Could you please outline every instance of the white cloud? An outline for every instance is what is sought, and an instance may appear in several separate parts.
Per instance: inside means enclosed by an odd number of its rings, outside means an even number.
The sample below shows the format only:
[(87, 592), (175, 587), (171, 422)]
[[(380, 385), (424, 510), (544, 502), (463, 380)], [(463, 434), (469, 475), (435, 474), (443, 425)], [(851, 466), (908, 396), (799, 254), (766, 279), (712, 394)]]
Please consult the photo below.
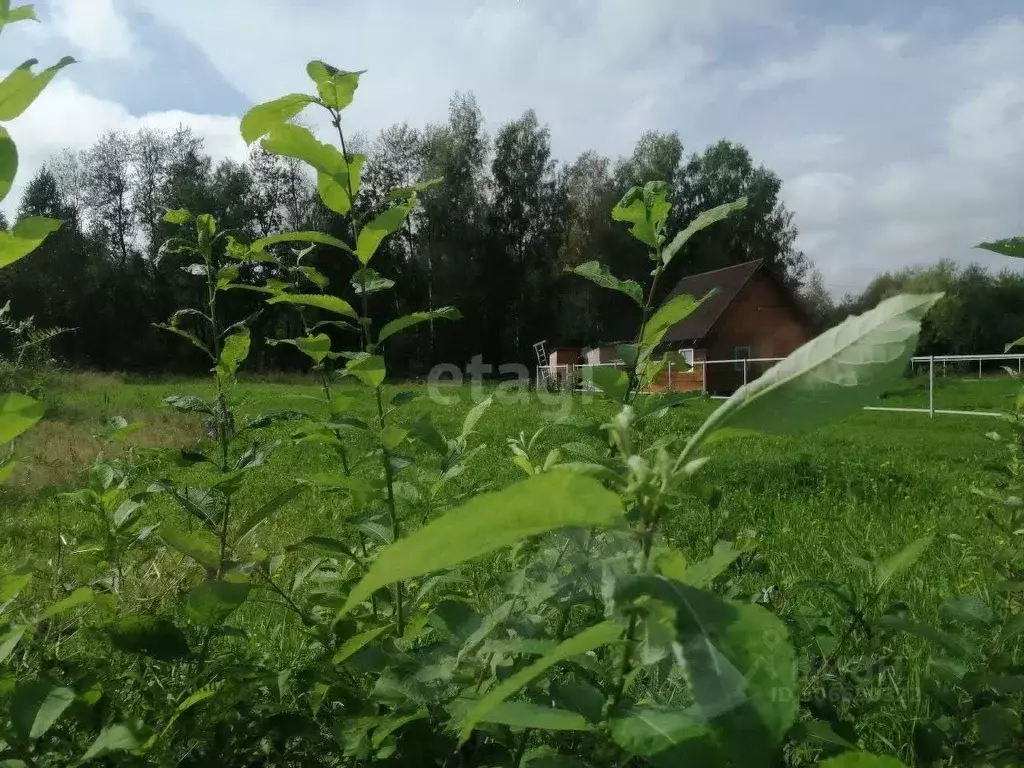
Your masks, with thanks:
[(92, 60), (113, 59), (128, 59), (139, 52), (127, 22), (114, 5), (114, 0), (53, 0), (53, 11), (52, 22), (60, 33), (83, 55)]
[(77, 86), (71, 78), (61, 77), (50, 84), (28, 110), (8, 126), (19, 151), (19, 167), (15, 185), (2, 205), (9, 211), (15, 209), (27, 184), (46, 161), (66, 148), (74, 150), (87, 149), (99, 137), (109, 131), (133, 132), (143, 128), (172, 131), (182, 124), (190, 126), (196, 134), (204, 139), (206, 150), (216, 159), (230, 158), (240, 161), (246, 157), (247, 150), (239, 134), (237, 116), (200, 115), (174, 110), (132, 116), (122, 105), (90, 95)]

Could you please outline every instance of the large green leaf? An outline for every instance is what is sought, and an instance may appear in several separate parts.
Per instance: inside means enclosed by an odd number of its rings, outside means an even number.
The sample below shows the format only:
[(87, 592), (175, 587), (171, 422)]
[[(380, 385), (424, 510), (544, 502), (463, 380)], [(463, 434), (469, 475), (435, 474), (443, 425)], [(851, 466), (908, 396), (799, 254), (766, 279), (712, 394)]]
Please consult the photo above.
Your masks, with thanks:
[(900, 295), (885, 300), (870, 312), (849, 318), (801, 347), (758, 379), (740, 388), (706, 420), (687, 446), (687, 454), (707, 440), (753, 432), (787, 434), (843, 417), (876, 400), (906, 369), (907, 362), (914, 352), (922, 318), (942, 295), (938, 294)]
[(1024, 237), (1014, 237), (996, 241), (984, 242), (977, 245), (976, 248), (988, 250), (1006, 256), (1024, 258)]
[(140, 750), (150, 737), (150, 730), (139, 721), (135, 723), (121, 723), (110, 725), (104, 728), (81, 759), (85, 761), (117, 752), (132, 751)]
[(353, 274), (351, 281), (354, 290), (357, 295), (369, 295), (384, 290), (388, 290), (394, 287), (395, 281), (384, 277), (371, 268), (367, 267), (362, 267)]
[[(317, 188), (319, 196), (326, 207), (335, 212), (344, 215), (348, 215), (352, 208), (351, 197), (358, 194), (361, 176), (361, 169), (366, 159), (365, 155), (349, 155), (348, 172), (332, 175), (322, 171), (317, 172)], [(348, 194), (351, 185), (352, 194)]]
[(726, 218), (735, 212), (745, 209), (747, 205), (747, 197), (742, 197), (732, 202), (721, 205), (700, 214), (693, 220), (687, 228), (679, 232), (662, 252), (662, 258), (663, 264), (667, 265), (692, 236), (711, 225)]
[(340, 664), (364, 648), (383, 634), (392, 628), (390, 623), (382, 626), (367, 630), (349, 638), (338, 648), (331, 662), (335, 664)]
[(16, 145), (5, 128), (0, 127), (0, 202), (6, 197), (12, 186), (18, 169), (18, 155)]
[(193, 560), (208, 571), (215, 571), (220, 564), (220, 557), (217, 542), (203, 529), (187, 532), (170, 527), (165, 524), (159, 529), (159, 537), (165, 544)]
[(455, 307), (447, 306), (435, 310), (416, 312), (395, 319), (389, 322), (382, 328), (378, 337), (378, 343), (403, 330), (414, 325), (434, 319), (460, 320), (463, 316)]
[(666, 333), (671, 327), (691, 314), (705, 301), (716, 293), (718, 289), (714, 289), (698, 299), (685, 294), (680, 294), (669, 299), (653, 314), (644, 326), (641, 342), (646, 345), (655, 346), (659, 344)]
[(9, 0), (6, 1), (0, 4), (0, 31), (6, 24), (29, 20), (36, 20), (34, 6), (30, 4), (10, 8)]
[[(488, 710), (477, 722), (495, 723), (517, 728), (532, 728), (547, 731), (588, 731), (593, 729), (589, 722), (579, 713), (563, 709), (558, 709), (524, 701), (503, 702)], [(468, 736), (467, 732), (463, 737), (463, 742)]]
[(82, 586), (76, 589), (68, 596), (47, 606), (34, 620), (37, 623), (51, 618), (72, 609), (92, 602), (94, 598), (94, 594), (91, 588)]
[(297, 115), (307, 106), (316, 100), (307, 94), (293, 93), (252, 107), (242, 118), (240, 127), (241, 135), (246, 144), (250, 144), (267, 133), (276, 126), (287, 122)]
[(612, 220), (631, 223), (630, 233), (633, 237), (654, 249), (658, 246), (661, 230), (671, 209), (671, 205), (668, 200), (669, 188), (664, 181), (651, 181), (643, 187), (634, 187), (627, 191), (623, 197), (612, 210)]
[(10, 121), (21, 115), (34, 101), (46, 86), (61, 69), (76, 61), (73, 57), (65, 56), (56, 64), (37, 73), (32, 72), (32, 68), (38, 61), (34, 59), (27, 60), (11, 72), (7, 76), (0, 84), (0, 121)]
[(267, 152), (295, 158), (307, 163), (317, 171), (318, 191), (323, 202), (328, 208), (344, 215), (351, 211), (350, 187), (352, 195), (357, 195), (360, 181), (360, 170), (365, 157), (361, 155), (352, 155), (348, 162), (338, 149), (331, 145), (320, 142), (307, 129), (285, 122), (273, 128), (260, 143)]
[(279, 294), (267, 300), (268, 304), (286, 303), (312, 307), (325, 310), (334, 313), (356, 319), (358, 315), (351, 305), (342, 299), (329, 294)]
[(248, 328), (244, 327), (227, 337), (224, 341), (216, 367), (216, 375), (222, 386), (228, 383), (234, 376), (239, 366), (248, 357), (250, 346), (250, 332)]
[(308, 62), (307, 73), (316, 85), (320, 98), (324, 105), (338, 111), (342, 110), (351, 103), (359, 83), (359, 77), (366, 71), (347, 72), (336, 68), (319, 60)]
[(0, 231), (0, 268), (6, 267), (32, 252), (44, 241), (47, 236), (61, 227), (62, 222), (51, 218), (34, 216), (24, 218), (18, 221), (11, 231)]
[(409, 214), (416, 204), (415, 198), (404, 203), (395, 205), (383, 211), (362, 227), (359, 233), (356, 250), (356, 256), (363, 265), (367, 265), (378, 249), (384, 238), (396, 231), (403, 225)]
[(249, 594), (250, 586), (247, 582), (232, 582), (219, 579), (206, 579), (198, 584), (189, 595), (186, 604), (186, 613), (191, 621), (203, 627), (218, 627), (236, 610), (243, 605)]
[(730, 602), (710, 593), (657, 575), (639, 575), (623, 580), (615, 596), (618, 602), (650, 597), (675, 609), (676, 644), (685, 662), (684, 671), (694, 705), (682, 711), (670, 756), (651, 749), (662, 764), (670, 757), (681, 765), (691, 761), (701, 765), (709, 754), (719, 754), (718, 764), (730, 761), (736, 765), (766, 765), (797, 716), (797, 665), (794, 651), (788, 640), (786, 627), (776, 616), (758, 605)]
[(123, 617), (107, 628), (114, 646), (123, 652), (147, 656), (162, 661), (174, 661), (188, 656), (190, 652), (187, 640), (181, 630), (166, 618), (143, 614), (132, 614)]
[(630, 280), (623, 281), (612, 275), (606, 266), (597, 261), (589, 261), (568, 270), (573, 273), (583, 277), (604, 288), (618, 291), (628, 296), (639, 305), (643, 303), (643, 293), (642, 288), (636, 281)]
[(858, 752), (850, 752), (825, 760), (819, 764), (819, 768), (905, 768), (904, 764), (896, 758), (879, 756)]
[(330, 337), (323, 333), (319, 333), (294, 339), (269, 339), (267, 343), (272, 346), (279, 344), (288, 344), (296, 347), (318, 364), (326, 358), (331, 351), (331, 342)]
[(75, 692), (70, 688), (58, 686), (48, 682), (37, 680), (18, 685), (13, 695), (10, 708), (12, 725), (20, 737), (25, 740), (35, 740), (45, 734), (75, 699)]
[(22, 394), (12, 393), (0, 395), (0, 444), (8, 443), (35, 424), (44, 415), (45, 407), (42, 403)]
[[(460, 743), (464, 743), (469, 737), (476, 724), (482, 722), (506, 722), (495, 718), (495, 710), (500, 706), (507, 703), (506, 699), (517, 693), (526, 685), (560, 662), (575, 657), (616, 641), (623, 632), (617, 623), (607, 621), (586, 629), (574, 636), (562, 642), (552, 651), (504, 680), (490, 691), (467, 711), (462, 720)], [(581, 721), (586, 725), (586, 720), (580, 716)], [(586, 728), (573, 728), (580, 731)]]
[(382, 384), (386, 376), (386, 367), (384, 358), (378, 355), (364, 354), (347, 362), (346, 370), (366, 385), (374, 388)]
[(934, 540), (934, 534), (929, 534), (913, 541), (898, 553), (877, 563), (873, 570), (873, 578), (876, 591), (880, 592), (896, 574), (907, 569), (917, 562)]
[(249, 248), (254, 251), (261, 251), (272, 245), (280, 243), (290, 243), (294, 242), (313, 243), (328, 245), (343, 250), (351, 252), (350, 247), (342, 240), (318, 231), (297, 231), (276, 234), (254, 241)]
[(351, 592), (341, 612), (345, 614), (380, 588), (401, 580), (448, 568), (509, 545), (528, 537), (563, 527), (614, 527), (623, 521), (621, 500), (595, 480), (570, 473), (553, 473), (534, 476), (498, 491), (479, 495), (436, 519), (383, 550), (374, 561), (369, 571)]
[(621, 403), (629, 389), (629, 378), (625, 370), (612, 366), (594, 366), (588, 369), (594, 385), (611, 401)]

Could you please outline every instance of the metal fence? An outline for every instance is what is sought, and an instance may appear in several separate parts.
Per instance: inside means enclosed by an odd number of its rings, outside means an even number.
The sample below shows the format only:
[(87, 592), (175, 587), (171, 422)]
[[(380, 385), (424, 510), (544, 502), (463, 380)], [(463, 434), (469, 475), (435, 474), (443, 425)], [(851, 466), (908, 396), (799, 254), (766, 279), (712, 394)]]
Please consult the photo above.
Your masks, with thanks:
[[(864, 410), (947, 415), (1000, 416), (996, 408), (1003, 405), (998, 394), (995, 402), (987, 407), (941, 407), (936, 395), (945, 392), (946, 382), (985, 381), (997, 376), (1009, 382), (1008, 373), (1024, 373), (1024, 353), (1016, 354), (918, 356), (911, 358), (907, 378), (882, 400), (912, 400), (926, 398), (926, 402), (867, 406)], [(724, 398), (737, 388), (758, 378), (783, 358), (747, 358), (695, 361), (692, 368), (668, 364), (659, 378), (654, 390), (692, 391), (705, 393), (714, 398)], [(537, 376), (538, 385), (579, 392), (596, 391), (592, 370), (602, 367), (623, 367), (622, 361), (609, 363), (539, 366)]]

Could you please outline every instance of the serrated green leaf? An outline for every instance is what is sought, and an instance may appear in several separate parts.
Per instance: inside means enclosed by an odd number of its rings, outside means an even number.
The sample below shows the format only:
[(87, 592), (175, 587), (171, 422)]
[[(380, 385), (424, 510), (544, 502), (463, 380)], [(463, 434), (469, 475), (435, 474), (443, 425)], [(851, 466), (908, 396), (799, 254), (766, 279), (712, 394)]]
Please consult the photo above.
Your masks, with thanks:
[(382, 328), (378, 337), (378, 343), (382, 342), (391, 336), (414, 325), (434, 319), (462, 320), (462, 314), (454, 307), (446, 306), (433, 311), (415, 312), (393, 320), (389, 322)]
[(612, 275), (606, 266), (597, 261), (589, 261), (567, 270), (568, 271), (587, 279), (603, 288), (614, 290), (623, 293), (639, 305), (643, 303), (643, 289), (636, 281), (630, 280), (623, 281)]
[(316, 85), (320, 98), (324, 105), (333, 109), (340, 111), (350, 104), (358, 87), (360, 77), (366, 70), (351, 72), (340, 70), (320, 60), (315, 60), (308, 63), (306, 72)]
[[(610, 620), (589, 628), (562, 642), (551, 652), (507, 678), (491, 690), (468, 710), (462, 719), (461, 726), (460, 745), (466, 742), (475, 726), (481, 722), (501, 722), (511, 725), (499, 713), (508, 711), (509, 705), (521, 712), (526, 702), (509, 703), (505, 700), (517, 693), (525, 686), (559, 663), (617, 641), (622, 633), (620, 626)], [(573, 711), (574, 723), (582, 723), (582, 727), (568, 726), (569, 730), (586, 730), (590, 728), (585, 718)], [(522, 726), (560, 729), (550, 725)], [(551, 715), (546, 711), (543, 716), (547, 719)], [(538, 710), (548, 710), (541, 706)]]
[(307, 106), (315, 101), (313, 97), (300, 93), (292, 93), (270, 101), (254, 106), (243, 116), (240, 126), (241, 135), (246, 144), (250, 144), (267, 133), (276, 126), (287, 122), (297, 115)]
[(351, 281), (354, 290), (357, 295), (369, 295), (381, 291), (390, 289), (394, 287), (395, 281), (384, 277), (371, 268), (367, 267), (362, 267), (353, 274)]
[(0, 636), (0, 663), (4, 662), (8, 659), (23, 637), (28, 627), (22, 625), (13, 627), (4, 634)]
[(316, 231), (297, 231), (281, 233), (262, 238), (253, 242), (250, 247), (254, 251), (263, 251), (268, 247), (276, 244), (297, 242), (322, 244), (334, 247), (351, 253), (351, 249), (344, 241), (324, 233)]
[(179, 225), (187, 224), (192, 221), (193, 217), (192, 213), (186, 209), (172, 209), (166, 211), (163, 216), (163, 221), (169, 223)]
[(569, 473), (554, 473), (534, 476), (495, 492), (478, 495), (383, 550), (376, 558), (368, 572), (350, 594), (340, 614), (344, 615), (378, 589), (403, 579), (411, 578), (447, 568), (512, 544), (527, 537), (568, 526), (593, 527), (614, 527), (623, 521), (621, 500), (595, 480)]
[(12, 393), (0, 395), (0, 444), (8, 443), (31, 427), (44, 415), (45, 405), (25, 395)]
[(404, 223), (415, 205), (415, 199), (406, 203), (395, 205), (383, 211), (362, 227), (359, 233), (356, 250), (356, 256), (363, 265), (368, 264), (385, 238), (400, 228)]
[(862, 315), (851, 317), (801, 347), (756, 380), (740, 388), (707, 419), (688, 444), (685, 453), (689, 454), (704, 442), (733, 435), (759, 432), (788, 434), (843, 417), (876, 400), (906, 369), (906, 364), (915, 349), (922, 318), (943, 294), (901, 295), (884, 300), (874, 309)]
[(202, 341), (194, 334), (186, 330), (176, 327), (172, 324), (153, 323), (153, 327), (170, 332), (189, 341), (194, 346), (202, 351), (213, 360), (214, 358), (213, 354), (203, 341)]
[(349, 360), (346, 365), (346, 371), (358, 379), (367, 386), (375, 388), (382, 384), (386, 376), (386, 368), (384, 358), (378, 355), (362, 355), (354, 359)]
[(319, 365), (327, 357), (331, 350), (331, 342), (330, 337), (323, 333), (320, 333), (294, 339), (269, 339), (267, 343), (272, 346), (279, 344), (293, 345)]
[(279, 294), (267, 300), (267, 304), (276, 304), (285, 303), (313, 307), (352, 318), (357, 319), (358, 315), (349, 303), (335, 296), (327, 294)]
[(701, 213), (683, 230), (679, 232), (662, 252), (662, 263), (667, 265), (692, 236), (713, 224), (726, 218), (735, 212), (745, 209), (747, 205), (747, 198), (743, 197), (731, 202), (727, 203)]
[(216, 367), (216, 374), (221, 386), (227, 385), (234, 377), (240, 364), (248, 357), (250, 346), (250, 330), (244, 327), (227, 337), (224, 341)]

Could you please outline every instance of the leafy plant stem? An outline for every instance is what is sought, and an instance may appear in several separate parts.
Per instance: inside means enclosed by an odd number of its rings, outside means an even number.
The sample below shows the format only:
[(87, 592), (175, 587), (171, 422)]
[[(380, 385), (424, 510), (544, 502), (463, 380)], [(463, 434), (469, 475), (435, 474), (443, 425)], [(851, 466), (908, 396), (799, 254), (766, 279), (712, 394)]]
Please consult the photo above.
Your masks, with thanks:
[[(393, 481), (390, 450), (382, 444), (382, 456), (387, 494), (387, 501), (393, 541), (398, 542), (400, 535), (400, 528), (393, 488)], [(396, 608), (396, 630), (397, 634), (400, 638), (404, 633), (403, 581), (399, 580), (395, 584)], [(383, 402), (382, 387), (378, 386), (375, 390), (375, 395), (379, 428), (383, 431), (385, 424)]]
[(526, 750), (529, 740), (532, 735), (532, 728), (526, 728), (521, 735), (514, 758), (513, 763), (514, 768), (519, 768)]

